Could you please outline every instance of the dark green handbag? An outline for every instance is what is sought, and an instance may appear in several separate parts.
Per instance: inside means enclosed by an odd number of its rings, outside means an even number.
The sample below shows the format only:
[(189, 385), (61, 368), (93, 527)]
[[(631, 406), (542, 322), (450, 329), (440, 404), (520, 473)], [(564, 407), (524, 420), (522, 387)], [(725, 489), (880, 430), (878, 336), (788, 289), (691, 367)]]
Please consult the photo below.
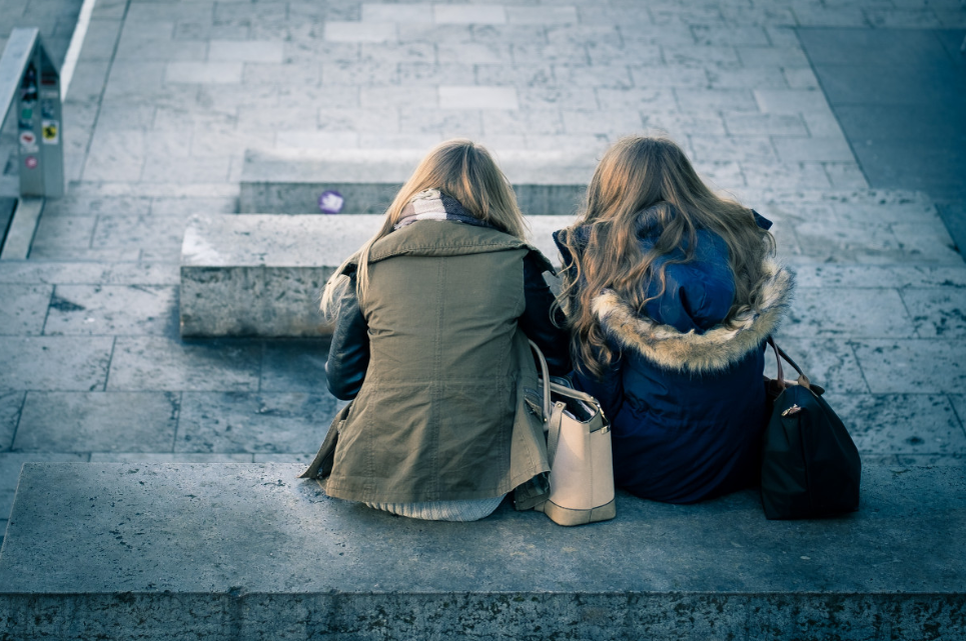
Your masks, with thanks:
[[(761, 477), (761, 499), (767, 519), (797, 519), (823, 517), (858, 510), (861, 463), (857, 449), (843, 423), (822, 397), (824, 390), (811, 382), (799, 367), (769, 337), (768, 342), (774, 350), (778, 364), (778, 379), (766, 379), (766, 393), (772, 403), (769, 420), (763, 435)], [(785, 380), (782, 366), (782, 358), (800, 374), (796, 382)]]

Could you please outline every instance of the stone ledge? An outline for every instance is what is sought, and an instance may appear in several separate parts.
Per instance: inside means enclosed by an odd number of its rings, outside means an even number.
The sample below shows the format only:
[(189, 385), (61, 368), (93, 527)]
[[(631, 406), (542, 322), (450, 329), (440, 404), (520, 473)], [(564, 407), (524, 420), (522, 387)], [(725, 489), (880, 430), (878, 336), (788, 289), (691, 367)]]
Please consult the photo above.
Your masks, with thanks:
[[(317, 307), (321, 288), (334, 269), (377, 231), (383, 219), (382, 215), (316, 215), (312, 216), (256, 215), (239, 216), (227, 214), (198, 217), (191, 221), (185, 233), (181, 255), (180, 328), (183, 337), (248, 336), (273, 337), (295, 337), (318, 336), (330, 330), (323, 323)], [(550, 258), (557, 255), (550, 233), (571, 223), (571, 217), (546, 216), (530, 218), (529, 222), (538, 247)]]
[[(346, 198), (342, 214), (382, 214), (425, 155), (427, 150), (348, 149), (344, 150), (253, 150), (246, 150), (241, 179), (239, 209), (241, 213), (271, 213), (300, 214), (319, 213), (318, 197), (325, 190), (337, 190)], [(494, 154), (513, 186), (521, 209), (526, 215), (569, 215), (575, 213), (597, 163), (595, 156), (585, 154), (507, 150)]]
[(484, 521), (464, 524), (411, 521), (327, 497), (316, 482), (295, 479), (302, 466), (289, 464), (41, 464), (25, 464), (0, 559), (0, 615), (7, 638), (127, 639), (135, 629), (141, 639), (253, 640), (454, 638), (467, 635), (498, 639), (592, 638), (597, 639), (954, 639), (966, 634), (966, 559), (956, 550), (966, 528), (962, 466), (916, 467), (869, 465), (864, 471), (861, 511), (843, 518), (794, 522), (765, 521), (754, 490), (691, 506), (663, 505), (620, 494), (615, 521), (563, 529), (536, 512), (516, 513), (506, 504)]

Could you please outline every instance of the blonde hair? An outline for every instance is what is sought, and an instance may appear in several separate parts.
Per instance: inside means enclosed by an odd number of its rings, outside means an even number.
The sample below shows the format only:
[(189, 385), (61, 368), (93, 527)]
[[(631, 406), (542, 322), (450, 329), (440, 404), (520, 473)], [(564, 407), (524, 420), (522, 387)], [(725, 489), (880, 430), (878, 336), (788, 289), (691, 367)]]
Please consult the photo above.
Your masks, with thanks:
[(332, 322), (337, 316), (343, 293), (351, 279), (342, 272), (352, 263), (357, 263), (356, 278), (356, 293), (360, 301), (364, 299), (369, 283), (369, 257), (372, 246), (379, 240), (389, 234), (400, 220), (405, 207), (417, 194), (428, 189), (436, 189), (458, 201), (469, 214), (491, 226), (526, 241), (527, 226), (519, 209), (511, 185), (490, 154), (484, 147), (466, 139), (454, 139), (439, 144), (426, 155), (400, 190), (387, 210), (383, 224), (379, 231), (341, 265), (328, 280), (322, 293), (320, 308), (327, 321)]
[[(700, 179), (682, 150), (669, 138), (654, 136), (633, 136), (620, 139), (604, 154), (589, 184), (584, 208), (576, 223), (560, 232), (558, 238), (573, 258), (562, 270), (563, 286), (556, 303), (566, 312), (574, 360), (582, 370), (599, 377), (614, 358), (591, 304), (604, 288), (614, 290), (640, 312), (648, 301), (663, 295), (666, 286), (665, 271), (667, 264), (688, 262), (694, 258), (698, 229), (711, 230), (727, 243), (736, 291), (729, 318), (752, 306), (760, 292), (755, 289), (762, 279), (762, 259), (775, 250), (772, 235), (758, 226), (750, 209), (715, 195)], [(657, 230), (657, 242), (647, 252), (642, 251), (638, 233), (643, 228)], [(655, 278), (661, 284), (658, 295), (647, 299), (644, 284)], [(653, 262), (677, 250), (684, 252), (681, 259), (670, 259), (654, 270)], [(577, 228), (587, 226), (589, 233), (578, 239)]]

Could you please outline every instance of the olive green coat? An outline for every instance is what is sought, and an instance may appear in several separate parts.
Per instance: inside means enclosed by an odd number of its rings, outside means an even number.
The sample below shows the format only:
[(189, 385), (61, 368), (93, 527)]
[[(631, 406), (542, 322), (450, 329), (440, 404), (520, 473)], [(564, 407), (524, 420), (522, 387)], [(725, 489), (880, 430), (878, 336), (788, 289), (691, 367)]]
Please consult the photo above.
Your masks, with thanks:
[(359, 394), (331, 427), (327, 442), (335, 441), (326, 491), (331, 496), (365, 502), (409, 502), (478, 499), (500, 496), (549, 469), (541, 424), (526, 407), (523, 390), (537, 388), (537, 376), (525, 334), (517, 328), (517, 319), (525, 309), (523, 259), (529, 253), (538, 251), (514, 237), (491, 228), (439, 221), (422, 221), (393, 232), (373, 245), (370, 255), (370, 284), (360, 306), (369, 328), (370, 362)]

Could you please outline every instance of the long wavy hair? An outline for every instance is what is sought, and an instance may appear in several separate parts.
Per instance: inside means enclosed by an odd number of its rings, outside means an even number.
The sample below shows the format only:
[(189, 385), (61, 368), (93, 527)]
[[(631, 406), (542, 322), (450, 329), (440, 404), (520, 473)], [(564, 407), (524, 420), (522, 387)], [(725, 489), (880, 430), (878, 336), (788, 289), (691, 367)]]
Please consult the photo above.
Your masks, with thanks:
[(369, 258), (371, 248), (377, 241), (391, 233), (402, 216), (403, 209), (419, 193), (428, 189), (437, 189), (458, 201), (469, 214), (491, 226), (526, 241), (527, 227), (519, 208), (511, 185), (486, 148), (466, 139), (453, 139), (439, 144), (426, 155), (400, 190), (387, 210), (381, 229), (342, 264), (327, 281), (321, 297), (320, 308), (327, 322), (333, 322), (337, 316), (343, 293), (351, 279), (342, 273), (350, 263), (356, 263), (356, 291), (359, 301), (363, 301), (369, 285)]
[[(620, 139), (604, 154), (588, 187), (585, 205), (575, 224), (561, 231), (558, 238), (573, 258), (562, 270), (563, 285), (556, 302), (566, 313), (574, 360), (581, 370), (599, 377), (615, 358), (592, 307), (594, 299), (604, 289), (611, 289), (641, 312), (647, 302), (662, 295), (666, 286), (665, 266), (694, 260), (698, 229), (707, 229), (719, 235), (726, 243), (737, 292), (728, 319), (755, 304), (762, 275), (762, 260), (775, 249), (773, 235), (757, 226), (752, 211), (733, 201), (716, 196), (700, 179), (681, 148), (666, 137), (633, 136)], [(657, 241), (645, 252), (639, 237), (643, 230)], [(659, 294), (647, 299), (648, 283), (655, 279), (660, 283)], [(654, 261), (680, 250), (682, 257), (667, 260), (655, 268)]]

